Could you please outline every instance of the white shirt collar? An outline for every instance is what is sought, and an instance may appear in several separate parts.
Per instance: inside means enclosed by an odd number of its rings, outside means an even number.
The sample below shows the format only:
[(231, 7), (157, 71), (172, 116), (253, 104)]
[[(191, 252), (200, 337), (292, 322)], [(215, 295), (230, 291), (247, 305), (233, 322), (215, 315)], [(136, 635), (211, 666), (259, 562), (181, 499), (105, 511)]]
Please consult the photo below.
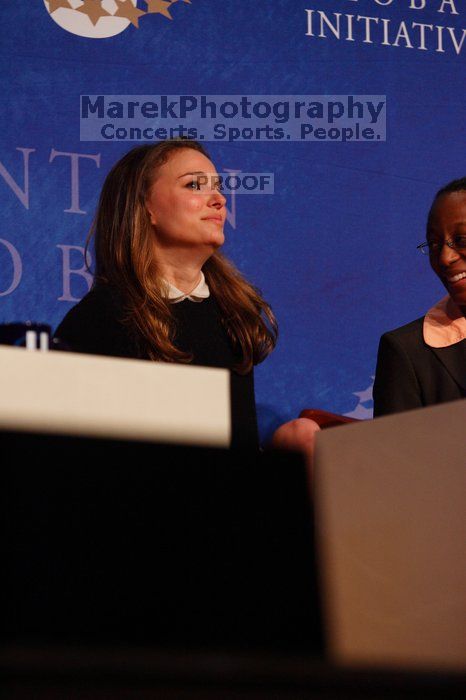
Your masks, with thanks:
[(453, 301), (449, 295), (442, 299), (430, 309), (424, 318), (423, 327), (423, 337), (427, 345), (436, 348), (446, 347), (457, 343), (466, 338), (466, 319), (457, 305)]
[(171, 303), (178, 303), (186, 299), (195, 302), (200, 302), (204, 299), (210, 296), (210, 291), (205, 279), (203, 272), (201, 270), (200, 277), (200, 281), (190, 293), (184, 293), (166, 280), (164, 280), (168, 288), (168, 292), (167, 296)]

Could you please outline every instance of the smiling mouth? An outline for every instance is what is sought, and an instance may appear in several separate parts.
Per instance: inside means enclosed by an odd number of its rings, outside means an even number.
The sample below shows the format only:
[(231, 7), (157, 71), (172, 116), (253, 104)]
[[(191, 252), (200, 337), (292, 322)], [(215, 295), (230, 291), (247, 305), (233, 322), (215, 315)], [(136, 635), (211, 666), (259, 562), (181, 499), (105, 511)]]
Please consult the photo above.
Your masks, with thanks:
[(466, 278), (466, 272), (462, 272), (450, 277), (445, 278), (449, 284), (458, 282)]

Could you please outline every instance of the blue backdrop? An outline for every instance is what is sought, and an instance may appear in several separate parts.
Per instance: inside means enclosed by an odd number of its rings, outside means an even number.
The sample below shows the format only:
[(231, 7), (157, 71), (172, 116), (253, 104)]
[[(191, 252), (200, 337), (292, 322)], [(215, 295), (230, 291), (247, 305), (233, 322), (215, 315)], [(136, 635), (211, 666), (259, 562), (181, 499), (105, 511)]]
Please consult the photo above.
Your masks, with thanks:
[(303, 407), (317, 407), (362, 417), (371, 416), (371, 389), (379, 334), (422, 315), (442, 294), (442, 288), (414, 247), (424, 239), (425, 218), (435, 191), (451, 179), (465, 175), (465, 0), (257, 0), (176, 0), (101, 0), (3, 0), (1, 4), (2, 126), (0, 137), (0, 192), (3, 213), (0, 235), (0, 321), (35, 319), (56, 326), (68, 309), (88, 290), (88, 279), (70, 271), (83, 268), (82, 249), (106, 172), (135, 143), (80, 142), (78, 97), (82, 94), (387, 95), (387, 141), (368, 143), (260, 141), (206, 144), (218, 169), (275, 173), (275, 194), (229, 197), (226, 252), (270, 302), (280, 323), (280, 340), (275, 352), (256, 370), (256, 392), (263, 437), (278, 423), (297, 415)]

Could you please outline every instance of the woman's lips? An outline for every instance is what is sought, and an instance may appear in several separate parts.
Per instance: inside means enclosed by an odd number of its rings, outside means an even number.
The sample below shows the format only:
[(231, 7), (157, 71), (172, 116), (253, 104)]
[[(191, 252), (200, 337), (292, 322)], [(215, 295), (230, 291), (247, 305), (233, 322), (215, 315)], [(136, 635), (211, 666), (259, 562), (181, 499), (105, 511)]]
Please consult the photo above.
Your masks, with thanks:
[(452, 297), (458, 302), (458, 294), (462, 298), (466, 292), (466, 272), (462, 272), (454, 275), (450, 275), (444, 278), (446, 287)]
[(220, 217), (206, 217), (202, 220), (211, 221), (219, 225), (222, 225), (223, 227), (223, 219)]
[(466, 285), (466, 272), (459, 272), (458, 274), (446, 276), (446, 280), (448, 286), (454, 288)]

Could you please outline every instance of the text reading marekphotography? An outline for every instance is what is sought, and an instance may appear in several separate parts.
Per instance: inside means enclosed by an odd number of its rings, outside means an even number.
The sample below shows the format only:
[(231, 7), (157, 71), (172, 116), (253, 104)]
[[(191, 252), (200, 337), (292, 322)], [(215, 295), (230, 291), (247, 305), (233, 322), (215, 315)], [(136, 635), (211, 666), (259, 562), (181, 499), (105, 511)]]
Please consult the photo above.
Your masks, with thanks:
[(209, 141), (330, 141), (351, 142), (386, 141), (386, 96), (360, 95), (169, 95), (80, 95), (80, 141), (159, 141), (180, 137)]

